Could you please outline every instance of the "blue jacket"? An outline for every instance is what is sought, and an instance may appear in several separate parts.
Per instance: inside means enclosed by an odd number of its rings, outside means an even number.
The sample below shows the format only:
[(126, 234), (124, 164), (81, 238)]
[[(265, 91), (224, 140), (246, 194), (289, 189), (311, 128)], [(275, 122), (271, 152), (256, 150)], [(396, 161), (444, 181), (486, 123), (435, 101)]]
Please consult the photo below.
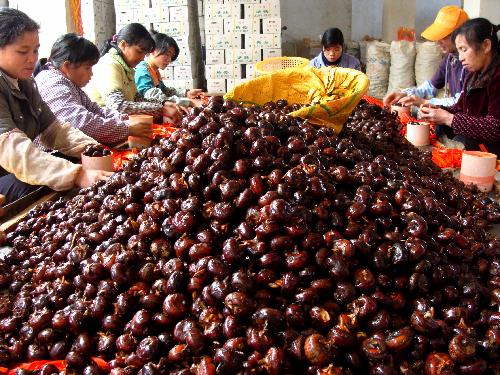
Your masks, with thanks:
[[(343, 53), (338, 64), (334, 66), (339, 66), (339, 67), (356, 69), (361, 71), (361, 65), (359, 60), (353, 56), (346, 53)], [(320, 52), (317, 56), (310, 61), (309, 65), (314, 66), (312, 67), (320, 68), (325, 66), (322, 56), (322, 52)]]

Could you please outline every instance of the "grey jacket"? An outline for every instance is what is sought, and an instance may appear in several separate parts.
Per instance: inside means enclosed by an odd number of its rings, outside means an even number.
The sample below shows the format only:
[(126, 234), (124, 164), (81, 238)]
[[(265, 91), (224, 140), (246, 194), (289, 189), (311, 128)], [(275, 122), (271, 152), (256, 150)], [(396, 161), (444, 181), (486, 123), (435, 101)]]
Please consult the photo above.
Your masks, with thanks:
[(0, 135), (17, 128), (26, 134), (29, 139), (33, 140), (46, 129), (56, 120), (55, 116), (41, 97), (39, 93), (34, 79), (22, 80), (18, 81), (20, 91), (6, 78), (5, 73), (0, 71)]

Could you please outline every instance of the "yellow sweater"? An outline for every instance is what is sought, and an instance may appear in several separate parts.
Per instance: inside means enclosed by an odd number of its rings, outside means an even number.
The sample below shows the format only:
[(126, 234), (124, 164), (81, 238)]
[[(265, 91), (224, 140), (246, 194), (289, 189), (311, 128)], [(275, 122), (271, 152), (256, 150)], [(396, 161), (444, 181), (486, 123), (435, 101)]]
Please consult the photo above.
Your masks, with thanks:
[(84, 89), (91, 99), (96, 102), (101, 106), (105, 106), (107, 98), (112, 92), (121, 91), (127, 101), (134, 101), (137, 91), (134, 79), (134, 70), (127, 65), (123, 60), (116, 49), (112, 48), (108, 53), (101, 57), (98, 63), (93, 68), (93, 76), (91, 80)]

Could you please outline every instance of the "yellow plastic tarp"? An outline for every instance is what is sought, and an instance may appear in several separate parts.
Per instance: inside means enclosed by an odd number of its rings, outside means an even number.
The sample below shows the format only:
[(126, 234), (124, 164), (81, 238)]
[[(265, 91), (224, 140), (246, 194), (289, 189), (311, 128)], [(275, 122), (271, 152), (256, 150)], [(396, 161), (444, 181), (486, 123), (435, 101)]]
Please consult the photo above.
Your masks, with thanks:
[(269, 101), (275, 101), (279, 99), (285, 99), (290, 103), (307, 104), (302, 108), (290, 114), (302, 118), (313, 124), (331, 127), (338, 133), (356, 105), (367, 90), (369, 85), (369, 79), (365, 74), (357, 70), (345, 68), (323, 68), (319, 69), (309, 66), (302, 68), (289, 68), (267, 74), (243, 83), (235, 87), (225, 95), (225, 99), (229, 99), (246, 104), (257, 104), (262, 105)]

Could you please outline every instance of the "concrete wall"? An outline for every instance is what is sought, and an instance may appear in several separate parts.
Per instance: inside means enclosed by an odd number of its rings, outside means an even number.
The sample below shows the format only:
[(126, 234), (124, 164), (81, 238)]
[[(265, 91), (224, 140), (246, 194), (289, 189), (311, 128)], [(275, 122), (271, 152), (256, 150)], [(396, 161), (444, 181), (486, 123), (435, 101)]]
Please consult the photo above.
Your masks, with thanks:
[(382, 21), (383, 25), (382, 30), (383, 34), (382, 36), (384, 41), (391, 41), (397, 39), (397, 32), (400, 27), (413, 28), (415, 27), (415, 13), (416, 11), (415, 0), (384, 0), (383, 9), (383, 17)]
[(447, 5), (451, 5), (462, 6), (462, 0), (434, 0), (432, 1), (428, 0), (426, 1), (416, 1), (415, 26), (417, 36), (421, 39), (420, 35), (422, 31), (426, 29), (434, 20), (440, 8)]
[(115, 12), (113, 0), (82, 0), (82, 19), (84, 34), (85, 37), (95, 43), (100, 49), (105, 41), (112, 37), (115, 32)]
[(482, 17), (487, 18), (491, 22), (495, 24), (500, 24), (500, 0), (464, 0), (464, 8), (467, 12), (471, 18)]
[(345, 40), (351, 40), (351, 0), (281, 0), (281, 8), (282, 26), (286, 26), (287, 30), (283, 31), (282, 37), (284, 43), (296, 43), (298, 55), (305, 55), (303, 39), (308, 38), (314, 41), (319, 41), (324, 31), (329, 28), (333, 27), (337, 27), (341, 29), (344, 35)]

